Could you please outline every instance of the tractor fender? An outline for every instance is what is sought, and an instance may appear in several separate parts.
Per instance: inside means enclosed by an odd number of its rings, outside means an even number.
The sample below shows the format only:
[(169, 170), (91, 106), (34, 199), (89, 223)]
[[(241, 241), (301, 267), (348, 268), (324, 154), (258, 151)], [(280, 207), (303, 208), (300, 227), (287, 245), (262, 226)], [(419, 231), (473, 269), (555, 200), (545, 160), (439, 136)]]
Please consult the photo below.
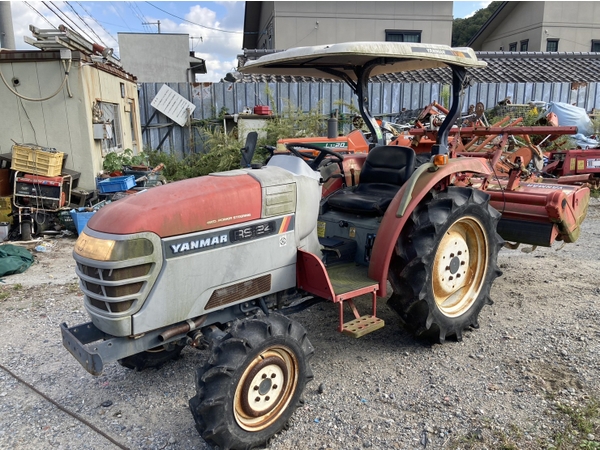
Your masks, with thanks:
[(487, 159), (481, 158), (452, 158), (445, 166), (435, 166), (431, 163), (424, 164), (419, 167), (402, 187), (391, 202), (381, 222), (374, 245), (368, 274), (370, 278), (379, 282), (378, 296), (383, 297), (387, 295), (387, 277), (390, 261), (400, 234), (406, 222), (416, 207), (430, 190), (443, 179), (457, 173), (471, 173), (484, 175), (491, 175), (493, 171)]

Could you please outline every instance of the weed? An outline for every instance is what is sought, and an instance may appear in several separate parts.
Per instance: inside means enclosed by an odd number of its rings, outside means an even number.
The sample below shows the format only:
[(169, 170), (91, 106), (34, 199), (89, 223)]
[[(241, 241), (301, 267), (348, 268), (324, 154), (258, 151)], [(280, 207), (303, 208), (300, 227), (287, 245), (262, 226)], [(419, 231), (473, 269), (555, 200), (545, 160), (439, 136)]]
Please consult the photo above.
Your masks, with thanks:
[[(588, 440), (587, 437), (592, 433), (596, 434), (599, 424), (598, 420), (600, 416), (600, 402), (595, 398), (591, 398), (587, 403), (582, 406), (575, 407), (559, 403), (556, 404), (556, 409), (569, 419), (567, 424), (564, 430), (555, 434), (554, 438), (555, 444), (555, 449), (559, 450), (571, 448), (600, 449), (600, 442), (593, 440)], [(585, 438), (579, 438), (581, 434)]]
[(132, 149), (126, 149), (120, 153), (114, 152), (108, 153), (103, 160), (103, 168), (106, 172), (110, 173), (118, 171), (122, 171), (124, 167), (136, 165), (145, 164), (148, 158), (142, 151), (138, 155), (134, 155)]
[(22, 284), (18, 283), (14, 285), (13, 286), (13, 290), (18, 291), (22, 290), (23, 287)]
[(71, 283), (66, 286), (68, 294), (69, 292), (70, 294), (79, 292), (79, 284), (77, 283)]
[[(149, 166), (154, 167), (162, 163), (165, 167), (161, 173), (170, 181), (176, 181), (229, 170), (239, 168), (241, 157), (240, 149), (244, 146), (238, 139), (237, 128), (230, 132), (225, 131), (218, 120), (197, 123), (196, 130), (203, 140), (207, 152), (200, 154), (190, 154), (181, 159), (171, 153), (153, 150), (145, 150), (144, 154), (147, 158)], [(266, 136), (258, 140), (255, 162), (263, 162), (267, 155), (265, 150), (260, 150), (265, 146), (275, 146), (280, 138), (321, 136), (326, 134), (326, 121), (323, 115), (319, 112), (322, 108), (320, 104), (307, 113), (293, 106), (290, 102), (286, 102), (285, 108), (279, 115), (275, 109), (271, 119), (267, 121), (262, 133)], [(219, 114), (224, 114), (223, 109)]]

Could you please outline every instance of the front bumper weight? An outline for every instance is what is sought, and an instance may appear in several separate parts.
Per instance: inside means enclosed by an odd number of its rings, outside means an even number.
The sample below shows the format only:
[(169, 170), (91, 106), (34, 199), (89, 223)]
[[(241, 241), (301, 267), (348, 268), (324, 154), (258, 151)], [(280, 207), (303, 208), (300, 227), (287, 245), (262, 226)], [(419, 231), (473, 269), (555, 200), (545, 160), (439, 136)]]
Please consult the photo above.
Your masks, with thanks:
[(61, 323), (61, 333), (64, 346), (87, 371), (93, 375), (97, 376), (101, 374), (103, 370), (104, 362), (100, 352), (110, 341), (104, 340), (110, 337), (97, 328), (92, 322), (91, 322), (68, 328), (66, 323)]

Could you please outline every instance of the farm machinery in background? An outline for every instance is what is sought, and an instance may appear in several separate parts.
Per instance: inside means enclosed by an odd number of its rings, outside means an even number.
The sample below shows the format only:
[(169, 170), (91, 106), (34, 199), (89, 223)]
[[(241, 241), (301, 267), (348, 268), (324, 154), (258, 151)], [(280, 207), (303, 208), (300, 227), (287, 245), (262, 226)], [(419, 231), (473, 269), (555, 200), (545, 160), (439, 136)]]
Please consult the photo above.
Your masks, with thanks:
[[(449, 338), (460, 340), (467, 329), (478, 327), (480, 310), (489, 302), (492, 283), (500, 274), (496, 258), (506, 239), (536, 245), (551, 245), (554, 241), (575, 242), (588, 207), (589, 188), (547, 184), (531, 179), (522, 157), (506, 161), (501, 153), (464, 155), (469, 148), (452, 127), (460, 116), (460, 96), (468, 68), (484, 67), (471, 49), (415, 43), (363, 42), (292, 49), (247, 62), (239, 71), (250, 73), (294, 74), (347, 81), (357, 96), (360, 113), (369, 130), (367, 152), (339, 153), (332, 149), (304, 142), (287, 142), (285, 153), (275, 152), (266, 164), (248, 164), (252, 155), (243, 154), (243, 168), (164, 185), (105, 206), (92, 217), (75, 245), (76, 270), (91, 322), (75, 326), (61, 325), (64, 345), (89, 373), (100, 375), (105, 364), (116, 361), (130, 369), (155, 367), (177, 357), (185, 346), (210, 349), (208, 361), (196, 370), (196, 395), (188, 402), (199, 433), (206, 441), (223, 449), (247, 449), (262, 445), (284, 428), (298, 405), (306, 383), (313, 378), (309, 363), (314, 351), (303, 326), (289, 316), (324, 300), (335, 304), (339, 312), (338, 331), (358, 338), (385, 325), (377, 313), (378, 299), (388, 297), (388, 304), (415, 335), (441, 342)], [(426, 155), (408, 145), (389, 144), (369, 110), (368, 81), (378, 74), (449, 66), (453, 77), (452, 105), (439, 127)], [(424, 128), (420, 144), (430, 137)]]

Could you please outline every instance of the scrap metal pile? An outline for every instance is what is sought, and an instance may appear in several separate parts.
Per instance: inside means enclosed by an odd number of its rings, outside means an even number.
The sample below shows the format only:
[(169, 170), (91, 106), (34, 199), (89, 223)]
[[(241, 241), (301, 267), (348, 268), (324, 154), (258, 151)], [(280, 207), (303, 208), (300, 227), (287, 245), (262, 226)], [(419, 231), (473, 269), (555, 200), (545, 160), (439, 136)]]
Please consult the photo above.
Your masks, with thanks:
[[(449, 130), (451, 156), (478, 157), (484, 156), (491, 159), (497, 178), (510, 178), (509, 186), (514, 186), (515, 180), (567, 185), (586, 185), (592, 188), (600, 188), (600, 150), (598, 143), (592, 136), (593, 127), (586, 113), (585, 119), (559, 116), (554, 111), (558, 105), (563, 111), (582, 109), (562, 104), (553, 104), (539, 112), (540, 105), (519, 105), (527, 108), (515, 109), (524, 114), (520, 118), (510, 114), (488, 121), (483, 103), (470, 107), (467, 115), (461, 118), (459, 123)], [(429, 154), (431, 147), (436, 141), (439, 126), (448, 113), (447, 109), (435, 102), (423, 110), (410, 125), (388, 124), (386, 128), (390, 133), (390, 144), (413, 147), (418, 154)], [(530, 123), (533, 115), (535, 126), (524, 125), (526, 118)], [(501, 112), (507, 112), (507, 108), (500, 108)]]

